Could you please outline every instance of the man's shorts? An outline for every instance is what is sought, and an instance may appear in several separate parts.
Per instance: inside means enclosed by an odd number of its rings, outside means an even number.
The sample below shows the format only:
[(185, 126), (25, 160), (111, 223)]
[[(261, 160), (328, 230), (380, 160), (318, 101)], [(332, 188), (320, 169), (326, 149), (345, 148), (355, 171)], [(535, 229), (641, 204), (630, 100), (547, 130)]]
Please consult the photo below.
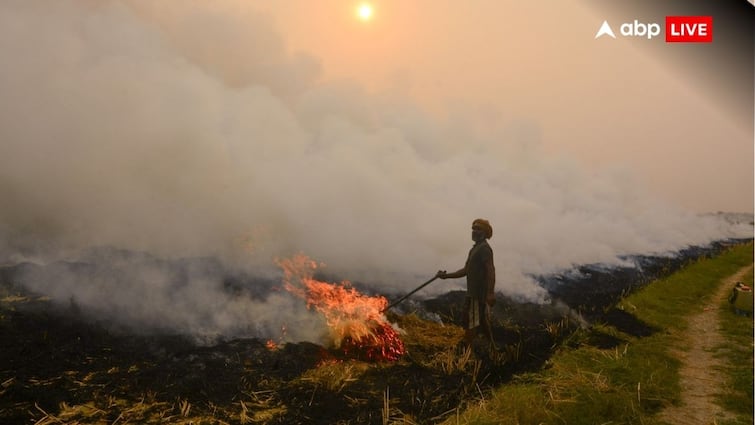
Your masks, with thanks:
[(471, 296), (466, 296), (464, 306), (464, 323), (465, 329), (474, 329), (480, 326), (489, 324), (488, 309), (486, 304)]

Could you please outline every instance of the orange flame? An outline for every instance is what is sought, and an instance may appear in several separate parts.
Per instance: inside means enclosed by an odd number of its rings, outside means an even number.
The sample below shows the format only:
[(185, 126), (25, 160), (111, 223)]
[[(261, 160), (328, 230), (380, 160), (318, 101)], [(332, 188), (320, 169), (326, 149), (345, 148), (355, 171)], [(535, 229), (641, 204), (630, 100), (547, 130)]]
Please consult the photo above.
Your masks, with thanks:
[(281, 348), (285, 344), (285, 340), (287, 333), (287, 328), (284, 323), (281, 327), (281, 332), (280, 337), (278, 343), (272, 339), (267, 340), (265, 344), (268, 349), (272, 351)]
[(301, 253), (289, 259), (279, 259), (275, 261), (284, 271), (284, 288), (306, 300), (307, 307), (323, 314), (328, 325), (333, 343), (336, 348), (341, 348), (348, 354), (364, 355), (370, 360), (397, 360), (405, 351), (403, 343), (394, 329), (381, 311), (389, 304), (383, 296), (369, 296), (359, 293), (347, 280), (338, 284), (323, 282), (313, 278), (314, 273), (321, 265)]

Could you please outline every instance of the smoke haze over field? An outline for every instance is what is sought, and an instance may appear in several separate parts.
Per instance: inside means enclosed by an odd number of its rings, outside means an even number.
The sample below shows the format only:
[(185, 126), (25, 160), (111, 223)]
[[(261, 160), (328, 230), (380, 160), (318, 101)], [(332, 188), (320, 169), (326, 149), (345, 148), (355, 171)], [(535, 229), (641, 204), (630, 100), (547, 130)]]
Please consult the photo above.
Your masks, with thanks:
[[(386, 293), (407, 291), (440, 268), (455, 269), (463, 265), (469, 245), (472, 219), (486, 217), (493, 225), (499, 291), (526, 300), (542, 300), (546, 293), (528, 276), (591, 262), (615, 263), (619, 254), (667, 252), (720, 238), (752, 236), (751, 226), (735, 226), (658, 199), (630, 169), (619, 167), (585, 168), (581, 163), (545, 149), (542, 132), (536, 121), (512, 119), (502, 126), (480, 127), (485, 118), (468, 111), (447, 120), (428, 114), (409, 97), (371, 92), (358, 82), (325, 78), (320, 60), (312, 54), (292, 52), (271, 18), (238, 1), (55, 1), (4, 0), (0, 6), (0, 182), (0, 260), (75, 258), (79, 250), (95, 246), (110, 246), (152, 253), (162, 257), (215, 256), (233, 266), (270, 276), (273, 257), (305, 252), (343, 277), (384, 284)], [(163, 269), (137, 281), (116, 281), (121, 294), (112, 304), (143, 297), (150, 301), (135, 311), (116, 306), (135, 321), (175, 321), (178, 328), (197, 329), (197, 319), (176, 318), (161, 310), (174, 277)], [(173, 311), (193, 311), (203, 300), (214, 299), (228, 317), (211, 326), (223, 332), (239, 321), (282, 314), (273, 301), (228, 307), (235, 302), (218, 294), (209, 281), (193, 278)], [(99, 305), (112, 290), (101, 275), (92, 285), (64, 279), (53, 291), (61, 300), (75, 294), (83, 304)], [(443, 281), (434, 291), (463, 286), (462, 282)], [(45, 282), (37, 275), (34, 288), (44, 290)]]

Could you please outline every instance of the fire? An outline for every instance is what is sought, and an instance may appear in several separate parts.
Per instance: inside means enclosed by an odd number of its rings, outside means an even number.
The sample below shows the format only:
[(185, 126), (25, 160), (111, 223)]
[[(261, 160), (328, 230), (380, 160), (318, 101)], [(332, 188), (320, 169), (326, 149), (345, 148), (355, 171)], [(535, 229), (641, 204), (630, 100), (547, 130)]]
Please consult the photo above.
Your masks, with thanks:
[(281, 334), (279, 341), (277, 342), (272, 339), (267, 340), (265, 344), (268, 349), (272, 351), (272, 350), (276, 350), (280, 348), (284, 345), (285, 341), (284, 343), (287, 333), (287, 328), (285, 324), (281, 326)]
[(275, 261), (284, 271), (284, 288), (306, 300), (308, 309), (314, 309), (325, 317), (334, 346), (341, 349), (348, 355), (363, 356), (371, 360), (396, 360), (405, 353), (404, 345), (397, 332), (387, 320), (382, 311), (389, 303), (383, 296), (368, 296), (361, 293), (351, 286), (351, 282), (343, 281), (339, 284), (319, 281), (313, 278), (314, 273), (321, 265), (301, 253), (289, 259)]

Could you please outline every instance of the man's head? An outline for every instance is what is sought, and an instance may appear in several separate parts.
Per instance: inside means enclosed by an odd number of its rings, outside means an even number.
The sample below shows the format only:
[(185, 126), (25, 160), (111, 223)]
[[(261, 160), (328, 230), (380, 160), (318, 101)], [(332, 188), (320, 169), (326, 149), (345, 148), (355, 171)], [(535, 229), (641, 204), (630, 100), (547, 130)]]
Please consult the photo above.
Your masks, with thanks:
[(490, 239), (492, 236), (492, 227), (488, 221), (484, 219), (477, 219), (473, 221), (472, 228), (472, 239), (476, 242), (480, 242), (486, 239)]

